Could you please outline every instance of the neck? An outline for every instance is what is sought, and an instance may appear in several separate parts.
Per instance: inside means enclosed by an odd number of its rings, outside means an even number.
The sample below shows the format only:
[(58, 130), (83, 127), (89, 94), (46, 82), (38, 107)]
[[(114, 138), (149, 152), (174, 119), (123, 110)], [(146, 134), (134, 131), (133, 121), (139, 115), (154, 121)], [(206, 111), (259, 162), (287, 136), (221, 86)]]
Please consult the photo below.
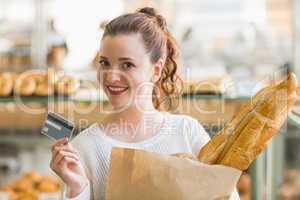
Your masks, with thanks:
[(143, 99), (139, 98), (136, 98), (133, 104), (130, 105), (123, 110), (119, 112), (115, 112), (113, 115), (114, 117), (112, 118), (116, 119), (120, 119), (130, 122), (128, 121), (136, 122), (141, 120), (146, 116), (152, 116), (158, 113), (158, 110), (156, 109), (155, 108), (152, 101), (152, 98)]
[[(127, 133), (118, 138), (128, 142), (136, 141), (140, 141), (144, 139), (154, 135), (160, 129), (162, 125), (164, 120), (163, 115), (159, 111), (154, 108), (153, 103), (152, 106), (149, 106), (148, 109), (141, 109), (136, 106), (131, 106), (120, 112), (115, 113), (110, 115), (105, 121), (106, 125), (113, 123), (118, 123), (120, 130), (124, 130), (124, 132), (121, 131), (120, 133)], [(111, 133), (108, 131), (109, 135)], [(115, 135), (114, 137), (119, 137)]]
[(159, 111), (155, 109), (153, 105), (149, 106), (151, 107), (145, 108), (140, 108), (136, 106), (131, 106), (125, 109), (120, 112), (114, 113), (113, 116), (114, 119), (122, 119), (123, 121), (132, 122), (137, 122), (147, 117), (147, 116), (151, 116), (156, 115)]

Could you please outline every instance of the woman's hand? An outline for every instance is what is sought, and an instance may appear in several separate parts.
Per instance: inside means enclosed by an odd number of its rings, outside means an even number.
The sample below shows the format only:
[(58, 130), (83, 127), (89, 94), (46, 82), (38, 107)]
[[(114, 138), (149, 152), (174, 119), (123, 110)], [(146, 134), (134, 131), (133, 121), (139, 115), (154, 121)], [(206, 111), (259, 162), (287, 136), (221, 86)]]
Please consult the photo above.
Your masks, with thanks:
[(68, 138), (64, 138), (59, 140), (52, 145), (52, 159), (50, 165), (51, 169), (65, 182), (69, 190), (67, 196), (72, 198), (78, 195), (84, 188), (88, 184), (88, 179), (80, 162), (79, 158), (79, 154), (72, 146), (68, 141)]

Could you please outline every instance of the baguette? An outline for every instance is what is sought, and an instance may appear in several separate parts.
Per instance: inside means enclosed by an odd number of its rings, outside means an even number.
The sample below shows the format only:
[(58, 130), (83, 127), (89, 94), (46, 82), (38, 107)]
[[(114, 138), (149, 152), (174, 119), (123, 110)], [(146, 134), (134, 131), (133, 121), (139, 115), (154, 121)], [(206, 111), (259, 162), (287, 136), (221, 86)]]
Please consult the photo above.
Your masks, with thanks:
[(201, 151), (198, 156), (198, 159), (205, 163), (210, 164), (214, 164), (217, 160), (219, 155), (222, 151), (227, 140), (231, 139), (229, 138), (234, 134), (232, 134), (244, 118), (248, 116), (251, 111), (255, 109), (262, 100), (263, 98), (267, 98), (271, 96), (275, 90), (275, 85), (267, 87), (266, 88), (258, 92), (251, 101), (243, 105), (238, 113), (235, 114), (230, 122), (226, 124), (224, 128), (206, 145), (201, 149)]
[(233, 167), (242, 170), (244, 170), (248, 168), (250, 164), (265, 147), (268, 140), (277, 132), (284, 122), (287, 116), (287, 113), (295, 102), (296, 96), (296, 89), (297, 83), (296, 78), (293, 74), (289, 74), (287, 78), (280, 83), (269, 86), (257, 93), (253, 99), (253, 101), (245, 104), (242, 108), (224, 128), (224, 129), (217, 134), (208, 144), (203, 147), (198, 155), (198, 159), (202, 162), (209, 164), (220, 164)]

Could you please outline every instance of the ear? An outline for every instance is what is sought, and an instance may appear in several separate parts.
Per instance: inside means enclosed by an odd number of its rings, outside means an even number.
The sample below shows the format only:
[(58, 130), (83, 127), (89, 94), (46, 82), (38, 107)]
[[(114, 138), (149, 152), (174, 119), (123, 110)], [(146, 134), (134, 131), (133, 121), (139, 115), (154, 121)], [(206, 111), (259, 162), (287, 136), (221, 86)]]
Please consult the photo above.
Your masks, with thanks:
[(153, 69), (151, 81), (154, 83), (158, 81), (160, 79), (164, 65), (163, 59), (159, 59), (154, 65), (152, 69)]

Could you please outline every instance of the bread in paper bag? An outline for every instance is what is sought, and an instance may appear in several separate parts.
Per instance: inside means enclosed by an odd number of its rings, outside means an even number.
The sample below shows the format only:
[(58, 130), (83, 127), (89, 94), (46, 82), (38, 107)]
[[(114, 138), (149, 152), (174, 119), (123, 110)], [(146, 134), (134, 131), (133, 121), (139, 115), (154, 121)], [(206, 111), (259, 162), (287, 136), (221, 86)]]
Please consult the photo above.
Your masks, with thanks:
[(138, 150), (121, 148), (112, 148), (109, 174), (106, 191), (106, 200), (193, 200), (207, 200), (226, 199), (232, 192), (241, 174), (240, 170), (220, 165), (207, 165), (191, 159), (189, 155), (183, 154), (179, 155), (180, 157), (165, 155)]
[(192, 159), (187, 154), (181, 154), (176, 156), (161, 155), (140, 150), (113, 148), (111, 156), (111, 161), (107, 186), (106, 191), (106, 199), (109, 200), (170, 200), (209, 200), (226, 199), (232, 192), (241, 174), (241, 170), (245, 170), (256, 157), (265, 147), (270, 138), (277, 132), (286, 119), (289, 110), (295, 102), (296, 98), (297, 82), (294, 74), (289, 74), (284, 81), (269, 86), (257, 93), (253, 99), (244, 105), (228, 124), (214, 137), (201, 150), (198, 156), (198, 161)]

